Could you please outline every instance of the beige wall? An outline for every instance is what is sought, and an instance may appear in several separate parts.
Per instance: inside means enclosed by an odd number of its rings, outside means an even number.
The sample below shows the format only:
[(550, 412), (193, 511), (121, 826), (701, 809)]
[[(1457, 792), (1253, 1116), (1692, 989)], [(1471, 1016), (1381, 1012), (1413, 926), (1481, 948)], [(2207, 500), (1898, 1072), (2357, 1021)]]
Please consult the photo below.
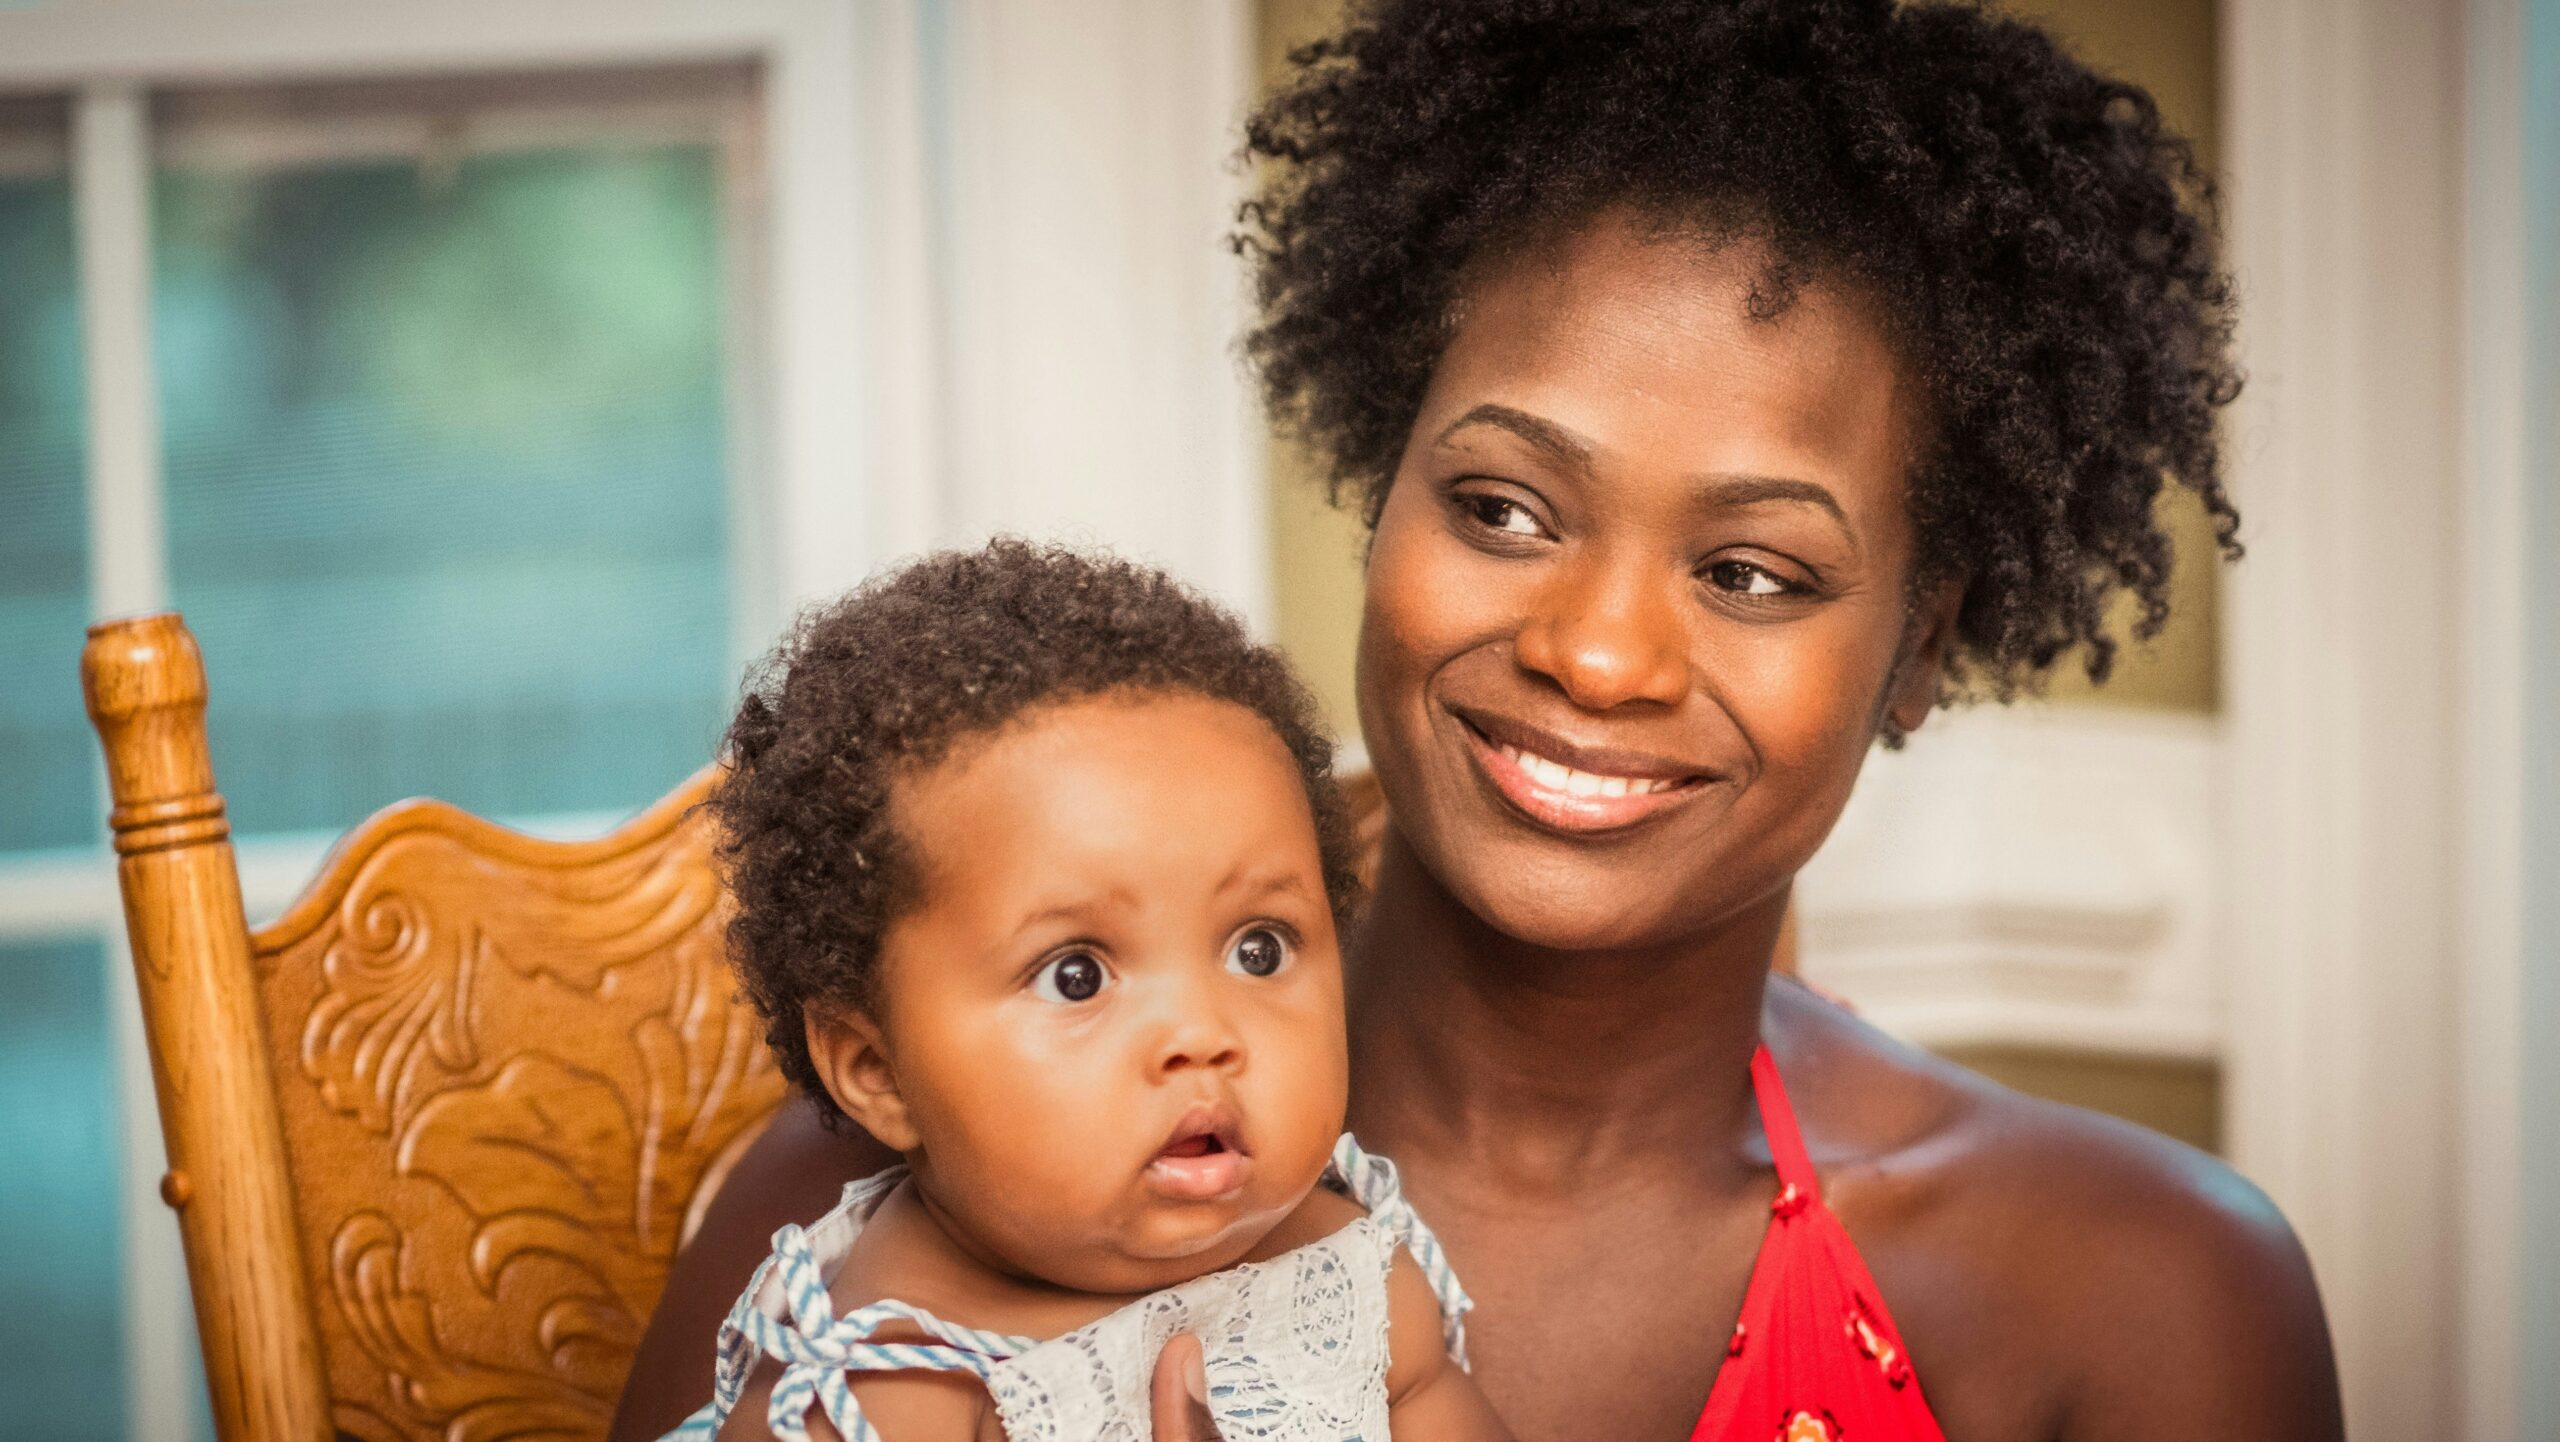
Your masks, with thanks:
[[(1329, 715), (1346, 736), (1357, 732), (1350, 681), (1358, 621), (1360, 527), (1324, 504), (1313, 461), (1286, 443), (1273, 443), (1270, 515), (1278, 638), (1324, 700)], [(2209, 164), (2216, 142), (2215, 0), (2016, 0), (2011, 9), (2047, 25), (2087, 60), (2149, 87), (2171, 125), (2194, 137)], [(2201, 507), (2179, 492), (2163, 507), (2179, 548), (2170, 625), (2150, 646), (2122, 652), (2114, 680), (2093, 691), (2077, 669), (2067, 664), (2052, 686), (2055, 697), (2065, 702), (2210, 712), (2217, 703), (2217, 589), (2210, 534)], [(1260, 12), (1261, 62), (1266, 83), (1284, 73), (1287, 49), (1324, 34), (1340, 11), (1339, 0), (1263, 0)]]
[[(2208, 169), (2218, 156), (2216, 0), (2008, 0), (2007, 10), (2045, 25), (2087, 63), (2145, 86), (2159, 104), (2167, 124), (2193, 138)], [(2182, 490), (2164, 497), (2163, 513), (2178, 550), (2171, 588), (2172, 614), (2165, 630), (2147, 647), (2120, 652), (2117, 673), (2104, 688), (2090, 688), (2083, 672), (2067, 665), (2051, 689), (2057, 700), (2184, 711), (2212, 712), (2218, 706), (2218, 573), (2210, 527), (2201, 505)]]
[[(1314, 461), (1290, 443), (1272, 442), (1270, 516), (1278, 639), (1322, 697), (1329, 715), (1346, 736), (1357, 734), (1351, 675), (1360, 611), (1361, 528), (1350, 515), (1326, 506)], [(2085, 59), (2149, 87), (2170, 124), (2195, 138), (2208, 165), (2216, 154), (2216, 0), (2014, 0), (2013, 11), (2044, 23)], [(2163, 507), (2178, 548), (2170, 624), (2150, 646), (2124, 651), (2110, 685), (2093, 690), (2074, 668), (2057, 677), (2052, 693), (2061, 703), (2209, 712), (2217, 707), (2217, 584), (2210, 535), (2201, 507), (2180, 493)], [(2024, 1048), (1956, 1050), (1954, 1058), (2016, 1089), (2125, 1117), (2208, 1150), (2219, 1146), (2219, 1071), (2209, 1064), (2122, 1059)], [(1340, 10), (1338, 0), (1263, 0), (1260, 16), (1261, 60), (1266, 83), (1283, 73), (1288, 48), (1323, 34)]]
[(2219, 1152), (2222, 1142), (2220, 1069), (2211, 1063), (2106, 1056), (2058, 1049), (2013, 1047), (1949, 1047), (1942, 1054), (2017, 1091), (2103, 1112), (2140, 1124), (2206, 1151)]
[[(1299, 446), (1277, 437), (1271, 442), (1269, 514), (1277, 640), (1323, 701), (1328, 717), (1345, 738), (1358, 735), (1352, 685), (1354, 656), (1361, 611), (1361, 557), (1366, 535), (1354, 515), (1327, 505), (1321, 482), (1321, 466)], [(1341, 11), (1340, 0), (1263, 0), (1259, 7), (1259, 59), (1265, 89), (1285, 74), (1288, 50), (1329, 33)]]

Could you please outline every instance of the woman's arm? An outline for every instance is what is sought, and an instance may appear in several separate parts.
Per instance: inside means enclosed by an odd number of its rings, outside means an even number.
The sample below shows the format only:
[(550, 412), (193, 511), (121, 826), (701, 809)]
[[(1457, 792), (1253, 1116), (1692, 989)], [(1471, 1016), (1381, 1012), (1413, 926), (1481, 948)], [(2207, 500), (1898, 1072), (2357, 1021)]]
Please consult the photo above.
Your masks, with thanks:
[(635, 1356), (609, 1435), (609, 1442), (648, 1442), (674, 1428), (711, 1398), (717, 1330), (770, 1248), (773, 1233), (786, 1223), (807, 1223), (837, 1203), (845, 1184), (895, 1163), (897, 1156), (848, 1124), (842, 1132), (827, 1131), (813, 1108), (795, 1096), (735, 1165), (709, 1208), (699, 1231), (679, 1254)]

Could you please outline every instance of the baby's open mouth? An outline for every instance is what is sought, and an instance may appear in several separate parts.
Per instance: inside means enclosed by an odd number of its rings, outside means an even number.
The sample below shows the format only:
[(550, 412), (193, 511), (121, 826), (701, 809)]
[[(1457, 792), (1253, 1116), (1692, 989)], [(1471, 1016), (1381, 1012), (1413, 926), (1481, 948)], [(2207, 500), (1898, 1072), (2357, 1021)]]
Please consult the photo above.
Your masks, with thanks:
[(1190, 1109), (1147, 1165), (1146, 1177), (1160, 1192), (1175, 1200), (1208, 1201), (1227, 1196), (1241, 1187), (1252, 1162), (1241, 1143), (1239, 1127), (1228, 1108), (1203, 1104)]

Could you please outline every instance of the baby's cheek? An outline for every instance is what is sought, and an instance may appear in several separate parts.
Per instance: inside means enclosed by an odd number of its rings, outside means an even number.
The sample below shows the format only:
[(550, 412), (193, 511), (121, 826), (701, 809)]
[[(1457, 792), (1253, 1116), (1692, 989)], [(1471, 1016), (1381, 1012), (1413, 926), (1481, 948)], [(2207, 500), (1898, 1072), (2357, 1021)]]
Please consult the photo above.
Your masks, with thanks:
[(1321, 1172), (1343, 1127), (1347, 1098), (1347, 1057), (1338, 1015), (1331, 1020), (1310, 1016), (1280, 1030), (1263, 1045), (1258, 1063), (1247, 1071), (1248, 1134), (1260, 1156), (1266, 1182), (1286, 1186), (1309, 1185)]
[(1086, 1096), (1084, 1108), (1061, 1108), (1055, 1091), (1024, 1094), (974, 1111), (962, 1144), (963, 1156), (941, 1170), (947, 1204), (965, 1213), (973, 1231), (1030, 1270), (1046, 1275), (1065, 1267), (1118, 1224), (1115, 1214), (1129, 1189), (1135, 1164), (1119, 1160), (1123, 1109), (1109, 1096)]
[(918, 1117), (929, 1151), (938, 1151), (937, 1168), (956, 1182), (963, 1179), (1008, 1189), (1065, 1185), (1091, 1173), (1108, 1136), (1129, 1110), (1107, 1067), (1099, 1064), (1100, 1047), (1077, 1047), (1032, 1028), (985, 1025), (949, 1038), (949, 1044), (922, 1058), (919, 1079), (932, 1096), (931, 1115)]

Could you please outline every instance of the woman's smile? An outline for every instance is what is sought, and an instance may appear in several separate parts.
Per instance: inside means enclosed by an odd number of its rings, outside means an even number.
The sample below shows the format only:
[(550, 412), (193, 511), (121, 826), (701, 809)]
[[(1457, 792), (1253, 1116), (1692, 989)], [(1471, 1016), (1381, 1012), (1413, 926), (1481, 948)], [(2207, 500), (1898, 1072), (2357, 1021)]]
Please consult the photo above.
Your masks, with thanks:
[(1619, 831), (1646, 823), (1699, 797), (1716, 778), (1705, 769), (1661, 757), (1617, 748), (1576, 743), (1509, 717), (1449, 708), (1473, 764), (1502, 801), (1530, 821), (1551, 830), (1579, 834)]

